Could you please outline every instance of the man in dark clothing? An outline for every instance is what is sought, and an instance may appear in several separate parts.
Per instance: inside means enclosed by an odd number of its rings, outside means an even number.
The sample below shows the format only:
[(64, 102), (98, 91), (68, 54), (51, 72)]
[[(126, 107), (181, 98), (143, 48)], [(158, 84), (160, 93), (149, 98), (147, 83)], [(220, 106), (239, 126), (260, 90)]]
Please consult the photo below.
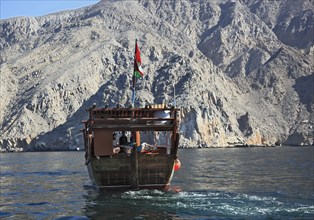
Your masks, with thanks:
[(127, 145), (127, 138), (125, 134), (125, 130), (124, 132), (123, 130), (122, 135), (119, 139), (119, 145)]

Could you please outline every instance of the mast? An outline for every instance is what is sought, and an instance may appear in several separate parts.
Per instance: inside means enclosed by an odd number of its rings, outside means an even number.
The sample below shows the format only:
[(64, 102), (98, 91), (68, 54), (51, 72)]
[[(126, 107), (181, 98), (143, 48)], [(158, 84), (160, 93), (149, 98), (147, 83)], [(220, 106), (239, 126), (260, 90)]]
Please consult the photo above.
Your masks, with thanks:
[(136, 79), (135, 72), (137, 64), (136, 63), (136, 52), (137, 44), (137, 40), (136, 38), (135, 43), (134, 62), (134, 67), (132, 79), (132, 107), (135, 107), (135, 89)]
[(175, 87), (175, 83), (173, 83), (173, 100), (174, 98), (173, 103), (174, 107), (176, 107), (176, 98)]

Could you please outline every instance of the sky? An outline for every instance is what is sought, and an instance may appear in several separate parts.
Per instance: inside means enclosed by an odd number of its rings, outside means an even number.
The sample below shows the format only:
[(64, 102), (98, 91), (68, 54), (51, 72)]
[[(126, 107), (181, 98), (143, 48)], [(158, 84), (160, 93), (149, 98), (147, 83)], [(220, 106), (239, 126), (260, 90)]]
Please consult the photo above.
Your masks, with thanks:
[(60, 11), (67, 10), (75, 9), (94, 4), (101, 0), (0, 0), (0, 18), (3, 19), (20, 16), (40, 16)]

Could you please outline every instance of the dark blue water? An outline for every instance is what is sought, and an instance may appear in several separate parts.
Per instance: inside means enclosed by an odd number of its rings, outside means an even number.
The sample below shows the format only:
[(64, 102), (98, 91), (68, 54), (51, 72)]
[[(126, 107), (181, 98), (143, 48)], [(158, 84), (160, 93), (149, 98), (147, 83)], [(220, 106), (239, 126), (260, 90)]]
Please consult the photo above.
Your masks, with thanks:
[(176, 172), (172, 183), (173, 189), (167, 192), (155, 190), (105, 192), (94, 189), (91, 185), (84, 162), (83, 152), (50, 152), (1, 154), (1, 173), (0, 218), (5, 219), (177, 219), (314, 219), (314, 147), (279, 147), (277, 148), (245, 148), (223, 149), (188, 149), (179, 151), (179, 157), (182, 163), (182, 168)]

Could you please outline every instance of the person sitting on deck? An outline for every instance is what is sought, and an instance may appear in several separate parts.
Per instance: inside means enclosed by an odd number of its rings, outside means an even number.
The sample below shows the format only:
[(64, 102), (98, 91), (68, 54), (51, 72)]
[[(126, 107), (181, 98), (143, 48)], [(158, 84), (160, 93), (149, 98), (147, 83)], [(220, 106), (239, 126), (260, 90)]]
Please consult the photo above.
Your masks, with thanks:
[(127, 143), (127, 138), (125, 134), (125, 130), (124, 132), (123, 130), (122, 135), (119, 139), (119, 145), (127, 145), (128, 141)]
[(145, 142), (144, 141), (141, 145), (141, 152), (147, 152), (157, 150), (157, 147), (153, 145), (149, 144)]

